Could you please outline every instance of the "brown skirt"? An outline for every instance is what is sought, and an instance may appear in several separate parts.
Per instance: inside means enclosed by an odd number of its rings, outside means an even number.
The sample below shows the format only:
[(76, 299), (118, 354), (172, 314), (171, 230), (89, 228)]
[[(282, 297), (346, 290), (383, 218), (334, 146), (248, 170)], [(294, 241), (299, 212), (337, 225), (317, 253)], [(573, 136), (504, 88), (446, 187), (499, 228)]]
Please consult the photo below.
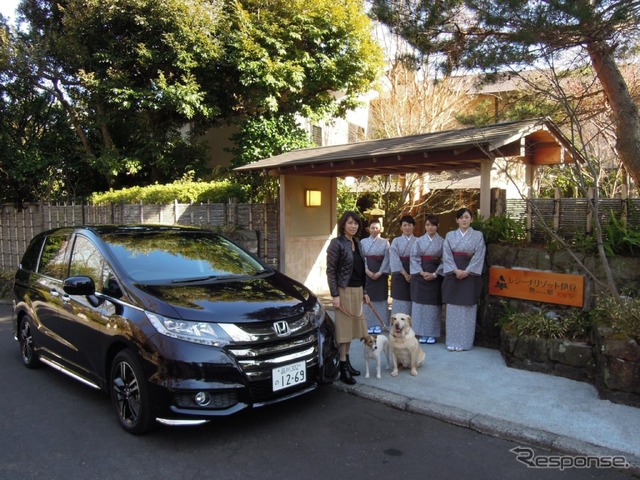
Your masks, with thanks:
[(339, 344), (344, 343), (349, 343), (354, 339), (359, 339), (365, 336), (367, 332), (365, 317), (363, 313), (363, 287), (347, 287), (345, 288), (339, 288), (339, 296), (341, 305), (347, 313), (339, 309), (335, 310), (335, 322), (336, 340)]

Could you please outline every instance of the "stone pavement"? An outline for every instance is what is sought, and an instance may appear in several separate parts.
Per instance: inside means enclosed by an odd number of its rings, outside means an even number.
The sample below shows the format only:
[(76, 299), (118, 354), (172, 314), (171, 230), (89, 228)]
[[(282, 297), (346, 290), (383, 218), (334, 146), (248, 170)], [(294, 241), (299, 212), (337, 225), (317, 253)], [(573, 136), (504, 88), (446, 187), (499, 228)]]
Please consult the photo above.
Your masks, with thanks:
[(334, 384), (335, 388), (417, 414), (426, 415), (487, 434), (534, 446), (558, 450), (570, 454), (625, 457), (633, 474), (640, 474), (640, 409), (599, 399), (597, 391), (593, 385), (547, 374), (514, 369), (506, 366), (499, 351), (480, 347), (464, 352), (449, 352), (443, 343), (421, 346), (427, 355), (425, 364), (418, 371), (418, 377), (412, 377), (408, 370), (400, 370), (398, 377), (390, 377), (390, 370), (382, 370), (382, 379), (375, 378), (375, 367), (371, 361), (372, 377), (364, 379), (363, 343), (353, 340), (349, 357), (354, 367), (362, 372), (354, 386), (348, 386), (339, 381)]

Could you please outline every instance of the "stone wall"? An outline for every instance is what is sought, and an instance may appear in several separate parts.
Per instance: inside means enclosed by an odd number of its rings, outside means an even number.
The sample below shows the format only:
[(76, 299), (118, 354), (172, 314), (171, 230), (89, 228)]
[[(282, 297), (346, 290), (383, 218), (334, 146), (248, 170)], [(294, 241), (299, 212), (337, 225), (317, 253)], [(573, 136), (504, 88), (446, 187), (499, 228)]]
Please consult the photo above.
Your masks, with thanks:
[(586, 342), (580, 342), (561, 339), (549, 339), (526, 336), (518, 336), (502, 330), (500, 350), (507, 366), (520, 369), (556, 375), (575, 380), (593, 383), (595, 379), (596, 365), (593, 345)]
[(635, 340), (627, 338), (617, 338), (608, 327), (598, 326), (592, 333), (592, 340), (594, 348), (596, 363), (594, 383), (599, 393), (600, 397), (616, 403), (622, 403), (640, 408), (640, 347)]
[[(561, 339), (545, 339), (511, 334), (497, 325), (507, 308), (511, 311), (525, 311), (532, 308), (539, 307), (558, 312), (575, 307), (539, 303), (525, 300), (488, 296), (488, 269), (489, 265), (507, 268), (520, 267), (570, 274), (583, 274), (575, 260), (566, 252), (550, 253), (538, 248), (518, 248), (499, 245), (488, 245), (484, 294), (480, 301), (475, 345), (499, 349), (507, 365), (511, 367), (551, 374), (595, 384), (601, 398), (640, 408), (640, 347), (634, 339), (616, 337), (607, 327), (597, 326), (591, 333), (591, 338), (583, 342), (578, 342)], [(616, 285), (640, 290), (640, 258), (630, 257), (617, 257), (609, 260)], [(585, 276), (585, 300), (583, 310), (591, 309), (593, 296), (598, 293), (598, 287), (589, 276)], [(605, 278), (604, 271), (597, 258), (580, 255), (580, 259), (598, 278)]]

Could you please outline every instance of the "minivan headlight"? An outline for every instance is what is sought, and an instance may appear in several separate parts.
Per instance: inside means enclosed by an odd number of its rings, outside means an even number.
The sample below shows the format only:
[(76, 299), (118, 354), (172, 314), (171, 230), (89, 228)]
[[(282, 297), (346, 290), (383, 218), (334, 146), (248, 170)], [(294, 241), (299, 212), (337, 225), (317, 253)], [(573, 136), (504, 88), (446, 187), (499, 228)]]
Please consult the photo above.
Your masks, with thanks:
[(325, 314), (325, 310), (320, 301), (316, 299), (316, 303), (310, 312), (311, 320), (313, 324), (317, 327), (321, 325), (324, 320)]
[(220, 347), (230, 343), (231, 339), (217, 324), (208, 322), (200, 322), (188, 321), (166, 317), (155, 313), (146, 311), (145, 313), (156, 330), (161, 334), (174, 338), (194, 343)]

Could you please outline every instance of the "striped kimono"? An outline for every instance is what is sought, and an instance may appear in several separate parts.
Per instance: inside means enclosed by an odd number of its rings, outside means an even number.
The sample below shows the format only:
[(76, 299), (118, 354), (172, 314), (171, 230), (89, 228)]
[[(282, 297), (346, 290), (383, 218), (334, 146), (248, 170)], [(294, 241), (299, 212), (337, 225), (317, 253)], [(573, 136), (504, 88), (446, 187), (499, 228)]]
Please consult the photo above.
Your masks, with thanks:
[(411, 314), (411, 303), (410, 282), (407, 282), (401, 272), (410, 273), (410, 256), (413, 245), (416, 240), (415, 236), (408, 237), (401, 235), (392, 240), (390, 250), (390, 267), (392, 275), (391, 284), (392, 310), (392, 315), (398, 313)]
[[(365, 262), (365, 268), (375, 273), (379, 272), (383, 272), (379, 279), (373, 280), (367, 276), (366, 281), (366, 290), (373, 307), (385, 325), (389, 325), (388, 284), (388, 275), (390, 271), (389, 262), (389, 255), (390, 245), (387, 239), (382, 238), (378, 235), (376, 238), (370, 237), (365, 238), (360, 242)], [(369, 306), (365, 306), (365, 315), (368, 329), (380, 325), (380, 323), (372, 310)]]
[[(477, 303), (481, 293), (482, 285), (482, 275), (484, 264), (486, 248), (482, 232), (470, 228), (463, 234), (460, 229), (447, 233), (443, 246), (443, 264), (442, 271), (445, 277), (442, 286), (442, 300), (446, 305), (446, 339), (447, 347), (465, 350), (472, 349), (475, 333), (476, 323)], [(459, 281), (453, 273), (455, 269), (466, 270), (471, 273), (468, 277)]]
[[(417, 336), (438, 338), (441, 334), (441, 324), (442, 302), (441, 295), (442, 273), (441, 262), (444, 239), (436, 233), (433, 238), (426, 234), (418, 238), (414, 244), (411, 252), (410, 265), (412, 277), (411, 283), (412, 317), (413, 328)], [(419, 274), (423, 272), (436, 273), (438, 277), (432, 280), (426, 280)]]

